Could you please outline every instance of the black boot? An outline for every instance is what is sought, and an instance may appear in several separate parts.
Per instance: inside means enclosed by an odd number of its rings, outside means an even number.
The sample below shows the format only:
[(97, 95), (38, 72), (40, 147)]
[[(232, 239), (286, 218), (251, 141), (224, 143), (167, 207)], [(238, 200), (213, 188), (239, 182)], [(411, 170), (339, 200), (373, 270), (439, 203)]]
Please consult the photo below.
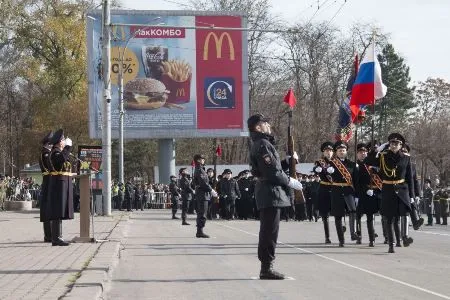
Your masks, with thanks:
[(393, 238), (394, 232), (394, 227), (392, 222), (396, 223), (395, 222), (392, 218), (391, 220), (386, 220), (386, 231), (388, 239), (389, 248), (388, 249), (388, 253), (395, 253), (394, 248), (394, 236)]
[(324, 229), (325, 235), (325, 243), (330, 245), (331, 241), (329, 237), (329, 228), (328, 217), (326, 216), (324, 216), (322, 217)]
[(63, 240), (62, 237), (62, 221), (60, 220), (54, 220), (51, 222), (52, 240), (52, 246), (67, 246), (70, 244), (69, 243)]
[(351, 238), (352, 241), (358, 240), (358, 236), (356, 233), (355, 227), (356, 223), (356, 213), (354, 212), (350, 212), (349, 215), (349, 226)]
[(190, 225), (190, 224), (186, 222), (186, 218), (184, 216), (182, 219), (182, 225)]
[(202, 228), (197, 228), (197, 230), (196, 237), (199, 238), (209, 238), (209, 235), (208, 235), (204, 233)]
[(345, 240), (344, 239), (344, 232), (342, 222), (342, 217), (335, 217), (335, 224), (338, 237), (339, 241), (339, 247), (344, 247)]
[(260, 279), (267, 280), (282, 280), (286, 277), (284, 275), (274, 270), (273, 271), (273, 266), (271, 262), (269, 263), (261, 263), (260, 278)]
[(370, 218), (368, 218), (367, 223), (368, 232), (369, 240), (369, 247), (374, 247), (375, 235), (374, 228), (374, 224), (372, 219)]
[(361, 244), (362, 236), (362, 232), (361, 217), (362, 217), (359, 213), (356, 218), (356, 230), (357, 240), (356, 244)]
[(442, 225), (448, 225), (447, 222), (447, 216), (444, 216), (442, 217), (443, 221)]
[(403, 242), (403, 246), (406, 247), (413, 243), (413, 240), (410, 236), (409, 238), (408, 229), (408, 217), (406, 216), (401, 216), (401, 222), (400, 226), (401, 230), (401, 234)]
[(382, 228), (384, 240), (384, 244), (388, 244), (387, 229), (387, 220), (383, 215), (381, 218), (382, 224)]
[(180, 218), (176, 217), (176, 212), (173, 212), (172, 215), (172, 219), (178, 219)]
[(411, 207), (413, 208), (412, 209), (410, 214), (412, 223), (413, 224), (413, 228), (414, 230), (418, 230), (423, 224), (424, 223), (424, 219), (420, 217), (419, 216), (415, 205)]
[(51, 222), (49, 221), (45, 221), (44, 223), (43, 221), (44, 237), (44, 242), (48, 243), (52, 242), (51, 226)]
[(397, 217), (395, 217), (393, 222), (393, 228), (395, 235), (396, 243), (396, 247), (401, 247), (400, 229), (399, 222), (399, 218)]

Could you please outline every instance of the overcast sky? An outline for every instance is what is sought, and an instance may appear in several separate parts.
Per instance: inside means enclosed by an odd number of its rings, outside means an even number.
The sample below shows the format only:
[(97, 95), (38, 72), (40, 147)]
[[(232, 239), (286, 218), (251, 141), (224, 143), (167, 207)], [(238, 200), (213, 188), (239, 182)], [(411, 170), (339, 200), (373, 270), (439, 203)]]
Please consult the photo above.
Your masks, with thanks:
[[(390, 34), (392, 43), (397, 51), (404, 57), (410, 68), (410, 74), (413, 81), (422, 81), (429, 77), (440, 77), (450, 82), (450, 62), (449, 58), (450, 48), (450, 0), (323, 0), (319, 1), (321, 8), (317, 11), (317, 0), (269, 0), (272, 4), (272, 12), (290, 24), (294, 23), (300, 20), (307, 21), (313, 17), (312, 21), (330, 20), (341, 7), (341, 9), (332, 21), (335, 26), (344, 30), (349, 28), (355, 22), (373, 22), (386, 33)], [(180, 6), (168, 0), (120, 0), (124, 8), (144, 10), (179, 10)], [(188, 3), (183, 0), (173, 0), (180, 3)]]

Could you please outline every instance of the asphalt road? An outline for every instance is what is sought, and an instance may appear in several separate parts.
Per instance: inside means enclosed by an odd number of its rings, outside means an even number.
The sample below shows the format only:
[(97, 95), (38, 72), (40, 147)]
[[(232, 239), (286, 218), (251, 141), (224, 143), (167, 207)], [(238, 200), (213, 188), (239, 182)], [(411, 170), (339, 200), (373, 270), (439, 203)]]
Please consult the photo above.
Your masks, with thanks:
[(350, 241), (349, 232), (346, 233), (346, 247), (338, 248), (334, 221), (330, 222), (332, 245), (325, 245), (322, 222), (281, 222), (275, 269), (291, 278), (283, 281), (264, 281), (258, 279), (260, 265), (256, 255), (259, 225), (259, 221), (208, 221), (204, 232), (212, 235), (210, 239), (195, 239), (195, 217), (190, 215), (191, 226), (181, 226), (181, 220), (170, 220), (171, 214), (169, 210), (153, 210), (134, 213), (126, 229), (119, 263), (114, 272), (110, 288), (106, 295), (108, 299), (246, 299), (450, 299), (450, 227), (438, 225), (415, 231), (410, 226), (410, 234), (415, 240), (409, 248), (396, 248), (396, 254), (388, 254), (381, 235), (380, 217), (376, 218), (376, 231), (380, 235), (374, 248), (368, 248), (367, 229), (363, 223), (363, 245), (357, 245)]

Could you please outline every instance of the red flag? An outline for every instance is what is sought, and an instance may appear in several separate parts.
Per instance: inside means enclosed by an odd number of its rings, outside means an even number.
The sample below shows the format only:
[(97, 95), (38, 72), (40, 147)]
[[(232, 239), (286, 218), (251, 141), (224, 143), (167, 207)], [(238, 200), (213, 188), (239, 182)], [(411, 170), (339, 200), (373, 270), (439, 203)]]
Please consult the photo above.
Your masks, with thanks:
[(218, 145), (216, 149), (216, 155), (219, 157), (223, 156), (222, 155), (222, 149), (220, 145)]
[(291, 108), (292, 110), (296, 103), (296, 99), (295, 97), (292, 89), (289, 89), (289, 90), (285, 97), (284, 98), (284, 102), (288, 104)]

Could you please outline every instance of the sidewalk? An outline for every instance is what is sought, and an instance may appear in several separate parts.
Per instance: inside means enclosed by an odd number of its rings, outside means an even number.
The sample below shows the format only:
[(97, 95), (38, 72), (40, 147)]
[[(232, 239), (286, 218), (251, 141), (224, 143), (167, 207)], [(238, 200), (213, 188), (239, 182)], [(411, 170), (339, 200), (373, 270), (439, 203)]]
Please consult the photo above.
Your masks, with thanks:
[[(120, 236), (118, 232), (120, 223), (128, 219), (128, 214), (114, 211), (112, 217), (103, 217), (99, 216), (94, 218), (95, 238), (104, 242), (92, 243), (74, 243), (67, 247), (52, 247), (50, 243), (44, 243), (42, 225), (39, 221), (39, 210), (33, 210), (24, 212), (0, 212), (0, 299), (57, 299), (61, 298), (74, 299), (94, 299), (102, 292), (103, 284), (114, 260), (118, 257)], [(63, 238), (69, 241), (79, 234), (79, 214), (75, 214), (75, 220), (63, 221)]]

